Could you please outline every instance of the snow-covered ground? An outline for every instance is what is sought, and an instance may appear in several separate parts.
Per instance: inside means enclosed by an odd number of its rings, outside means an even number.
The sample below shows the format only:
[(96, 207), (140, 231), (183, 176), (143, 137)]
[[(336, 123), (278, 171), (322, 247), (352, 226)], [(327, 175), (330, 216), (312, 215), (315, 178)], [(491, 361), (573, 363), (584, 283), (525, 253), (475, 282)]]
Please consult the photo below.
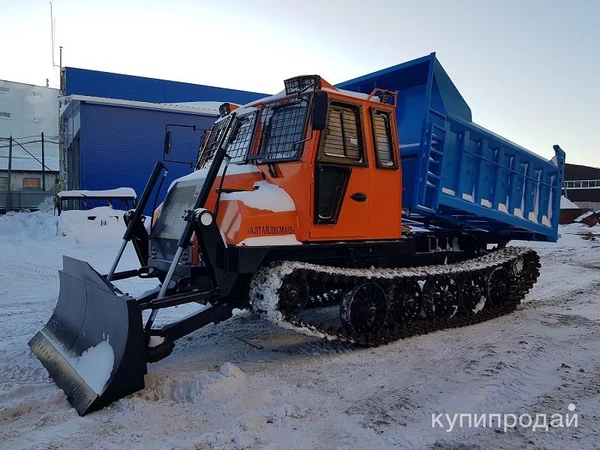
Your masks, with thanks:
[[(106, 274), (118, 249), (123, 228), (120, 213), (106, 209), (94, 210), (95, 220), (76, 212), (64, 213), (60, 220), (49, 213), (19, 213), (0, 218), (0, 449), (122, 449), (238, 449), (245, 448), (298, 449), (326, 448), (341, 449), (407, 448), (459, 449), (518, 448), (600, 448), (600, 241), (600, 227), (562, 226), (559, 244), (535, 244), (543, 265), (538, 283), (517, 312), (479, 325), (433, 333), (373, 349), (353, 349), (285, 330), (243, 312), (224, 323), (199, 330), (178, 343), (172, 356), (149, 367), (145, 389), (81, 419), (26, 345), (29, 339), (46, 323), (54, 308), (59, 290), (57, 273), (63, 254), (86, 260)], [(546, 430), (520, 426), (512, 428), (457, 426), (451, 431), (431, 421), (440, 414), (497, 414), (578, 414), (578, 427), (556, 427)], [(139, 293), (153, 286), (152, 281), (123, 281), (118, 285), (128, 292)], [(128, 246), (120, 270), (137, 266), (134, 251)], [(159, 315), (163, 319), (182, 313), (184, 307)]]

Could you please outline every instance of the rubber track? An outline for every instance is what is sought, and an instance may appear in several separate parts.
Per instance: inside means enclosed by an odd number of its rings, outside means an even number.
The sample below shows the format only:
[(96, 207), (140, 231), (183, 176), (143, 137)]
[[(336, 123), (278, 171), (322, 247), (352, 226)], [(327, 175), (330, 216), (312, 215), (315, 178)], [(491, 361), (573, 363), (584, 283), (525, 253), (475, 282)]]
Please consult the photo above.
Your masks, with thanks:
[[(296, 328), (312, 331), (320, 336), (362, 346), (376, 346), (413, 336), (429, 333), (438, 330), (472, 325), (510, 313), (515, 310), (519, 303), (533, 286), (539, 275), (539, 257), (533, 250), (525, 248), (511, 247), (495, 251), (474, 259), (455, 264), (396, 269), (355, 269), (341, 268), (289, 261), (275, 263), (258, 271), (252, 280), (250, 292), (250, 300), (254, 308), (276, 323), (284, 321)], [(400, 326), (393, 325), (388, 318), (382, 330), (375, 333), (362, 334), (348, 333), (343, 327), (335, 328), (319, 322), (308, 322), (286, 311), (279, 311), (279, 292), (282, 285), (293, 276), (302, 275), (310, 284), (320, 283), (338, 287), (346, 291), (366, 282), (374, 282), (383, 287), (386, 292), (401, 280), (412, 279), (420, 282), (448, 277), (458, 280), (470, 273), (478, 272), (486, 279), (497, 267), (505, 267), (511, 276), (511, 292), (508, 301), (501, 305), (494, 305), (477, 313), (461, 311), (449, 319), (440, 320), (423, 318), (411, 323)], [(514, 264), (520, 257), (525, 262), (523, 271), (518, 277), (513, 270)], [(316, 304), (310, 304), (309, 308), (324, 306), (322, 300)]]

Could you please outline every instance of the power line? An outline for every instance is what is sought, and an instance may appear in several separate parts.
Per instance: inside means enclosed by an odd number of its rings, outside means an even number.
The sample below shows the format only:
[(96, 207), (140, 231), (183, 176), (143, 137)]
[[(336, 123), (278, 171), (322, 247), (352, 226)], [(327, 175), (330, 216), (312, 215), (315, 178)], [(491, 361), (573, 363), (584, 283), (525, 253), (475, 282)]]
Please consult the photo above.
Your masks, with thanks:
[[(42, 141), (40, 139), (39, 141), (35, 141), (23, 142), (22, 145), (27, 145), (31, 146), (40, 147), (40, 145)], [(59, 145), (59, 143), (54, 141), (46, 140), (44, 140), (45, 145), (47, 143), (54, 145)], [(8, 145), (0, 145), (0, 148), (7, 148), (10, 146)], [(13, 140), (15, 139), (14, 137)]]
[[(39, 141), (40, 137), (40, 134), (35, 134), (37, 135), (24, 136), (18, 137), (12, 136), (13, 139), (20, 139), (18, 140), (25, 139), (38, 138)], [(53, 138), (57, 138), (60, 136), (58, 135), (45, 135), (45, 137)], [(9, 137), (11, 136), (7, 137), (0, 136), (0, 140), (8, 140), (11, 138)]]

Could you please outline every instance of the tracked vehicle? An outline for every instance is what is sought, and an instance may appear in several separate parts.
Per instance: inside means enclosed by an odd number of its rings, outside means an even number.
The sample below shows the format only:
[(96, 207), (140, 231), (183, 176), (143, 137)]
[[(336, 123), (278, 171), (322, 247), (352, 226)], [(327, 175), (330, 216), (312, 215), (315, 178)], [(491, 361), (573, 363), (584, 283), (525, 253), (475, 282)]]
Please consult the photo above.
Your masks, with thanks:
[[(287, 322), (300, 330), (358, 345), (380, 345), (415, 334), (480, 322), (513, 311), (539, 276), (539, 258), (533, 250), (506, 246), (510, 240), (556, 241), (565, 152), (555, 145), (555, 156), (550, 162), (472, 123), (468, 107), (433, 55), (343, 84), (347, 91), (331, 85), (317, 75), (286, 79), (284, 92), (244, 106), (222, 104), (221, 114), (201, 146), (195, 172), (173, 182), (162, 205), (154, 212), (151, 227), (143, 222), (143, 212), (165, 166), (158, 161), (136, 209), (125, 213), (127, 228), (121, 248), (109, 273), (103, 276), (86, 263), (65, 256), (58, 304), (49, 322), (29, 344), (81, 416), (143, 388), (147, 364), (168, 357), (178, 339), (206, 325), (230, 319), (234, 308), (252, 308), (274, 322)], [(122, 293), (111, 281), (136, 276), (157, 279), (158, 289), (137, 299)], [(192, 302), (207, 305), (201, 311), (174, 323), (159, 327), (154, 322), (161, 309)], [(117, 272), (118, 261), (130, 240), (140, 260), (139, 270)], [(90, 374), (89, 359), (108, 361)]]

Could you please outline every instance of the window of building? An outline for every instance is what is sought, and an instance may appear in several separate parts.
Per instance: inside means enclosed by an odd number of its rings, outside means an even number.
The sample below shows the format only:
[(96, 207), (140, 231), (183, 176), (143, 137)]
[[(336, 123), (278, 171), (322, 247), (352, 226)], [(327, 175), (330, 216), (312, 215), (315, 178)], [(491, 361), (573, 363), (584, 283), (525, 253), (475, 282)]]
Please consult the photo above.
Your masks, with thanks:
[(0, 94), (9, 94), (10, 92), (10, 88), (2, 86), (0, 86)]
[(378, 167), (395, 168), (396, 166), (394, 154), (394, 144), (391, 127), (391, 120), (389, 112), (374, 110), (372, 112), (373, 134), (377, 163)]
[(33, 96), (36, 97), (44, 97), (43, 93), (39, 91), (33, 91)]
[(0, 189), (6, 189), (8, 186), (8, 178), (6, 177), (0, 177)]
[(44, 122), (44, 117), (42, 116), (35, 115), (33, 116), (33, 120), (34, 122), (38, 122), (40, 123)]
[(327, 125), (322, 135), (321, 145), (320, 160), (334, 162), (357, 164), (361, 164), (365, 163), (361, 123), (360, 108), (355, 106), (336, 103), (331, 103), (329, 112)]
[(41, 179), (39, 178), (24, 178), (23, 181), (23, 188), (40, 188), (41, 184)]
[(11, 118), (11, 114), (10, 112), (0, 111), (0, 118), (9, 119)]

